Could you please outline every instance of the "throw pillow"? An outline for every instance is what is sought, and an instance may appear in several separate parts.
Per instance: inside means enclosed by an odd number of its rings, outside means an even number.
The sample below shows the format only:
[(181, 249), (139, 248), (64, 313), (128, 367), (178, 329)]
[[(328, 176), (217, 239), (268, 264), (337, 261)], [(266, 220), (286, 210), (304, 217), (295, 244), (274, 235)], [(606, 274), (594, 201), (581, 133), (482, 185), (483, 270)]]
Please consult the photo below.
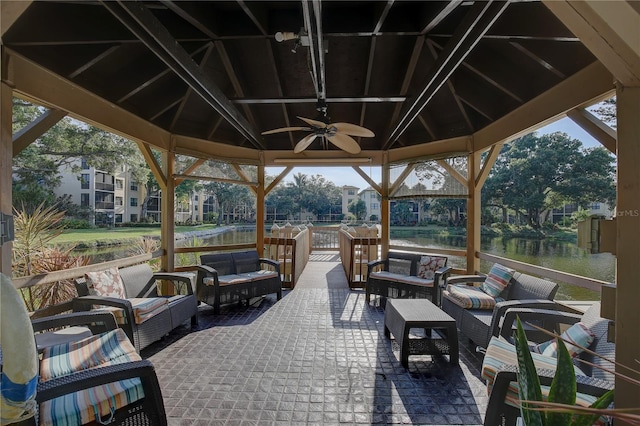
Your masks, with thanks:
[[(570, 355), (574, 357), (578, 355), (593, 342), (595, 335), (587, 327), (584, 323), (578, 322), (562, 333), (560, 337), (566, 340), (565, 344)], [(557, 341), (554, 337), (554, 339), (541, 343), (533, 347), (532, 351), (548, 356), (555, 357), (557, 356)], [(567, 343), (569, 342), (574, 342), (575, 344)]]
[(89, 272), (85, 274), (90, 295), (91, 294), (101, 296), (114, 297), (124, 299), (126, 298), (123, 282), (121, 278), (117, 267), (114, 267), (107, 270), (98, 272)]
[(435, 271), (440, 268), (446, 265), (446, 257), (428, 256), (421, 256), (420, 261), (418, 266), (417, 275), (420, 278), (426, 279), (433, 280), (435, 275)]
[(515, 271), (496, 263), (492, 267), (481, 287), (486, 293), (494, 297), (498, 297), (507, 286)]

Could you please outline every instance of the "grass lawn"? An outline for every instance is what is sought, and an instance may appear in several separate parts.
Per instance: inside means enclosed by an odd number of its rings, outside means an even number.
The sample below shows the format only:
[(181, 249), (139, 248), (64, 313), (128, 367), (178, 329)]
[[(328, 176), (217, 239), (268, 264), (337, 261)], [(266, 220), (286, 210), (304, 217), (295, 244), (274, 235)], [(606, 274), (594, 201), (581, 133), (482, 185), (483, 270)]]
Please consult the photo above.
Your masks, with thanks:
[[(55, 238), (51, 243), (55, 244), (86, 243), (96, 241), (124, 240), (140, 238), (144, 236), (160, 236), (160, 227), (157, 226), (153, 227), (121, 227), (110, 229), (101, 228), (97, 229), (73, 229), (65, 230), (63, 234)], [(204, 224), (195, 226), (175, 226), (175, 232), (178, 233), (192, 231), (197, 231), (208, 230), (217, 228), (216, 224)]]

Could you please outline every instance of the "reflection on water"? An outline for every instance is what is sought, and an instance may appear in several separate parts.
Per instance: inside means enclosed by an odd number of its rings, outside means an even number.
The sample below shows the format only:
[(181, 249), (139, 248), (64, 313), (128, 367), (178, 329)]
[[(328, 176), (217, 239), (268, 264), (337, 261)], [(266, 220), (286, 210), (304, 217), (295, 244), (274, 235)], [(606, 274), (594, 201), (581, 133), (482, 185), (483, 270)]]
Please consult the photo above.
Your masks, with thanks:
[[(539, 240), (520, 238), (505, 239), (499, 237), (495, 238), (482, 238), (481, 248), (483, 252), (547, 268), (614, 283), (615, 273), (615, 258), (609, 253), (591, 254), (580, 248), (574, 243), (549, 239)], [(434, 235), (418, 228), (397, 230), (391, 228), (391, 245), (415, 246), (439, 249), (466, 249), (466, 236)], [(208, 246), (251, 243), (255, 242), (255, 228), (238, 228), (205, 238), (199, 238), (202, 245)], [(92, 258), (92, 263), (97, 263), (122, 258), (130, 255), (130, 247), (115, 247), (82, 252)], [(595, 300), (600, 298), (598, 293), (562, 283), (556, 298), (560, 299)], [(451, 266), (465, 268), (466, 258), (451, 256), (449, 262)], [(189, 240), (176, 240), (176, 247), (190, 245)], [(483, 271), (488, 271), (491, 265), (483, 261), (480, 266)]]

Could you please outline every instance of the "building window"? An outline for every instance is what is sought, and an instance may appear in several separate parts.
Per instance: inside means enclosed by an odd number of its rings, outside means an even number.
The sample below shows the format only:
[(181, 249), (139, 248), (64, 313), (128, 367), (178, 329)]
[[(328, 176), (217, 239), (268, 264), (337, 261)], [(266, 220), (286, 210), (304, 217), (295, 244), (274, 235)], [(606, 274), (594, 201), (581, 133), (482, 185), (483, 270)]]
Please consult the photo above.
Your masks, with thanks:
[(85, 170), (89, 169), (89, 167), (85, 158), (84, 157), (81, 161), (81, 167), (84, 171)]
[(123, 206), (123, 197), (120, 197), (116, 196), (115, 199), (115, 205), (118, 206)]
[(89, 206), (90, 194), (86, 193), (81, 193), (81, 201), (80, 205), (84, 207)]
[(198, 201), (199, 199), (197, 194), (195, 195), (194, 196), (194, 201)]
[(90, 181), (90, 175), (88, 174), (84, 174), (84, 172), (81, 176), (80, 180), (81, 182), (81, 189), (89, 189)]
[(347, 193), (347, 195), (355, 195), (355, 190), (348, 190)]
[(593, 210), (600, 210), (601, 207), (599, 203), (593, 203), (592, 205), (591, 203), (590, 209)]
[(138, 214), (131, 214), (130, 217), (130, 222), (138, 222)]
[(122, 223), (123, 221), (123, 215), (121, 214), (116, 214), (115, 217), (115, 223)]
[(130, 206), (133, 207), (137, 207), (138, 205), (138, 199), (136, 198), (131, 198), (130, 201)]
[(378, 210), (379, 208), (379, 204), (377, 203), (372, 203), (371, 205), (371, 209), (374, 210)]
[(138, 184), (135, 182), (131, 182), (130, 186), (130, 190), (134, 191), (138, 191)]
[(352, 200), (354, 199), (350, 198), (348, 199), (347, 200), (347, 204), (350, 204), (354, 201)]
[(123, 189), (123, 180), (121, 179), (116, 179), (116, 189), (121, 190)]

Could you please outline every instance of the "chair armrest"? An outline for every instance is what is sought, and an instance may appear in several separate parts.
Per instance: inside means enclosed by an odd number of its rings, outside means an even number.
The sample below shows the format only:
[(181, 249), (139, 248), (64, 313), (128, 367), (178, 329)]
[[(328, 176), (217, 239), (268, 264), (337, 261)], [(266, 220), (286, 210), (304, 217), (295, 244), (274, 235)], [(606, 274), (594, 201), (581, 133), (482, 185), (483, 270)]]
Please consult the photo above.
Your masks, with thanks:
[[(503, 409), (505, 399), (509, 386), (511, 382), (517, 381), (517, 366), (504, 364), (496, 374), (486, 411), (485, 424), (499, 424), (498, 420)], [(614, 388), (615, 383), (587, 376), (576, 375), (577, 392), (598, 397), (610, 390)], [(536, 369), (542, 385), (551, 385), (555, 371), (546, 369)]]
[(471, 285), (474, 283), (481, 283), (485, 281), (486, 277), (485, 275), (455, 275), (457, 276), (447, 278), (447, 279), (444, 285), (453, 284), (464, 284)]
[(93, 333), (101, 333), (113, 330), (118, 328), (114, 315), (110, 312), (87, 311), (85, 312), (77, 312), (33, 319), (32, 324), (34, 332), (38, 332), (50, 329), (58, 328), (66, 326), (73, 326), (90, 325)]
[(214, 281), (214, 287), (219, 287), (219, 283), (218, 274), (217, 270), (209, 266), (203, 265), (196, 265), (197, 275), (196, 287), (196, 291), (198, 294), (198, 298), (200, 295), (200, 290), (197, 290), (204, 286), (203, 279), (206, 277), (213, 277)]
[(124, 330), (131, 342), (134, 342), (133, 330), (136, 323), (131, 302), (129, 300), (110, 297), (90, 295), (73, 298), (73, 312), (81, 312), (90, 310), (91, 307), (104, 305), (118, 308), (123, 310), (125, 319), (125, 324), (119, 324), (119, 327)]
[(384, 270), (388, 270), (388, 263), (389, 263), (388, 259), (376, 259), (378, 260), (371, 261), (367, 263), (368, 269), (367, 273), (368, 272), (367, 276), (370, 276), (373, 271), (374, 268), (381, 265), (385, 265), (383, 267)]
[(489, 335), (488, 337), (500, 335), (500, 328), (502, 325), (502, 319), (509, 308), (532, 308), (558, 310), (558, 304), (552, 300), (542, 299), (515, 299), (513, 300), (506, 300), (503, 302), (498, 302), (493, 309), (493, 314), (491, 317), (491, 324), (489, 327)]
[(545, 325), (545, 328), (550, 330), (559, 324), (574, 324), (580, 321), (582, 317), (581, 315), (557, 310), (546, 309), (524, 308), (519, 307), (515, 308), (510, 308), (505, 312), (500, 331), (500, 336), (508, 340), (512, 337), (513, 329), (513, 324), (518, 316), (523, 323), (534, 320), (542, 320)]
[(270, 259), (264, 258), (260, 258), (259, 260), (261, 264), (267, 264), (273, 267), (278, 274), (280, 274), (280, 263), (277, 261)]
[(448, 279), (449, 275), (451, 272), (453, 268), (450, 266), (447, 266), (439, 268), (435, 271), (434, 278), (434, 287), (439, 287), (444, 288)]
[[(162, 280), (166, 280), (174, 282), (175, 286), (177, 281), (179, 287), (182, 288), (182, 287), (186, 288), (186, 294), (191, 295), (193, 294), (193, 289), (191, 283), (191, 279), (185, 275), (177, 273), (162, 272), (158, 272), (153, 274), (153, 281)], [(179, 289), (178, 294), (181, 294)]]
[(148, 359), (89, 369), (43, 382), (39, 382), (36, 397), (38, 403), (53, 399), (60, 396), (114, 382), (132, 378), (140, 378), (144, 389), (145, 397), (152, 401), (148, 406), (153, 409), (155, 413), (144, 413), (151, 417), (152, 423), (163, 426), (167, 424), (166, 416), (160, 388), (153, 365)]

